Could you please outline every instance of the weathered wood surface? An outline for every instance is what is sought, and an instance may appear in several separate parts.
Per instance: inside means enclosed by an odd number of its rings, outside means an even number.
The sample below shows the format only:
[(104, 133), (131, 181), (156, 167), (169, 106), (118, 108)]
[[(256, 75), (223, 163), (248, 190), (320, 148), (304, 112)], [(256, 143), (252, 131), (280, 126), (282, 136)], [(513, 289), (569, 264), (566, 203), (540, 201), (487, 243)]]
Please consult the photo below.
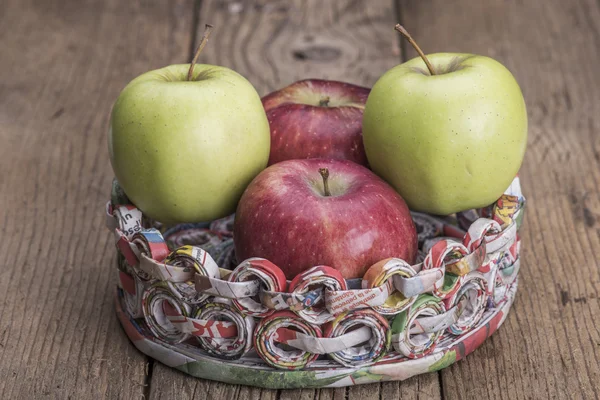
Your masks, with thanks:
[(115, 271), (108, 267), (115, 258), (113, 241), (103, 228), (102, 205), (107, 201), (112, 174), (107, 155), (106, 132), (110, 107), (122, 87), (133, 77), (153, 67), (185, 60), (189, 57), (193, 4), (185, 1), (154, 2), (107, 0), (38, 1), (2, 0), (0, 6), (0, 223), (2, 241), (0, 251), (0, 399), (23, 399), (54, 398), (58, 399), (141, 398), (145, 393), (147, 358), (130, 345), (115, 316), (113, 298)]
[[(599, 127), (600, 3), (593, 1), (445, 0), (369, 1), (221, 1), (5, 0), (0, 5), (0, 217), (2, 231), (0, 289), (0, 398), (36, 398), (321, 399), (598, 398), (600, 394), (600, 264), (600, 138)], [(524, 258), (517, 301), (504, 326), (470, 357), (439, 373), (416, 377), (407, 381), (367, 385), (344, 389), (272, 391), (195, 379), (148, 360), (130, 345), (113, 314), (113, 275), (107, 267), (113, 258), (112, 241), (102, 226), (101, 208), (107, 197), (111, 174), (106, 151), (105, 135), (110, 107), (122, 87), (139, 73), (171, 63), (189, 61), (190, 50), (207, 22), (217, 26), (200, 61), (230, 66), (246, 76), (262, 94), (306, 77), (338, 79), (369, 86), (387, 69), (416, 53), (400, 44), (391, 27), (399, 18), (427, 52), (446, 51), (470, 52), (493, 56), (511, 69), (523, 88), (530, 116), (529, 147), (521, 174), (529, 205), (523, 236)]]
[[(498, 0), (476, 1), (419, 0), (402, 2), (402, 19), (425, 52), (458, 51), (489, 55), (499, 60), (513, 72), (522, 87), (528, 108), (530, 126), (527, 152), (521, 174), (524, 189), (529, 201), (523, 236), (523, 261), (519, 289), (514, 307), (502, 328), (475, 353), (441, 373), (444, 398), (536, 399), (557, 398), (579, 399), (600, 397), (600, 181), (600, 77), (597, 72), (600, 61), (600, 3), (592, 0), (570, 1), (553, 0), (537, 1)], [(417, 56), (410, 49), (407, 56)]]

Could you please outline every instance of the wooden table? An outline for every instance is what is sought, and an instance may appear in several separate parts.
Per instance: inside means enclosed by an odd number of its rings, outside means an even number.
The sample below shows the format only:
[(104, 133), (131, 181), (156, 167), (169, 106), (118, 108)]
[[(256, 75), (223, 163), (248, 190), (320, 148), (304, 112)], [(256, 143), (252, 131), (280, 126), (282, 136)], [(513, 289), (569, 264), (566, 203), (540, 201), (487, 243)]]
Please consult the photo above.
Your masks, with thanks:
[[(0, 399), (58, 398), (63, 399), (132, 398), (177, 399), (456, 399), (460, 398), (495, 399), (598, 398), (600, 394), (600, 242), (600, 18), (600, 2), (593, 0), (461, 0), (277, 1), (0, 0), (0, 227), (2, 234), (0, 288)], [(285, 391), (264, 390), (193, 379), (146, 358), (130, 344), (113, 313), (114, 253), (112, 238), (103, 227), (103, 206), (108, 197), (112, 173), (107, 154), (106, 136), (110, 107), (124, 85), (139, 73), (173, 63), (187, 62), (206, 21), (217, 26), (200, 61), (229, 66), (246, 76), (263, 94), (305, 77), (332, 78), (370, 86), (385, 70), (415, 55), (391, 28), (401, 20), (426, 52), (461, 51), (493, 56), (510, 68), (522, 86), (529, 112), (529, 145), (521, 175), (529, 203), (523, 235), (524, 249), (520, 288), (515, 305), (503, 327), (472, 355), (440, 373), (418, 376), (405, 381), (336, 389)]]

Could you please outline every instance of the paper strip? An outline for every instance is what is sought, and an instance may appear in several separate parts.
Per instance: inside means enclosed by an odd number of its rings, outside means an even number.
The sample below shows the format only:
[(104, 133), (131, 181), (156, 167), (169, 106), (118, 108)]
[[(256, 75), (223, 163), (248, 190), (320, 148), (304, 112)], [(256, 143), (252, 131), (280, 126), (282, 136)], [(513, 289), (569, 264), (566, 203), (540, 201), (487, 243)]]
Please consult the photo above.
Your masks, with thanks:
[[(388, 258), (373, 265), (368, 269), (363, 278), (361, 286), (365, 289), (369, 289), (386, 285), (391, 289), (395, 289), (393, 277), (398, 276), (406, 278), (410, 278), (416, 276), (416, 271), (407, 263), (401, 259), (393, 258)], [(406, 297), (402, 291), (394, 290), (388, 297), (382, 305), (373, 306), (373, 310), (384, 315), (395, 315), (408, 307), (417, 297)]]
[(339, 351), (329, 352), (330, 358), (345, 366), (350, 367), (362, 366), (371, 364), (375, 362), (385, 355), (389, 348), (391, 338), (389, 326), (387, 320), (381, 315), (370, 309), (360, 309), (362, 310), (351, 311), (340, 315), (324, 327), (324, 335), (329, 338), (336, 338), (344, 336), (357, 328), (361, 329), (364, 327), (370, 329), (370, 338), (365, 341), (361, 341), (352, 346), (348, 346), (344, 349)]
[(325, 298), (326, 307), (330, 314), (335, 315), (355, 309), (374, 307), (383, 305), (390, 296), (392, 281), (388, 279), (382, 286), (378, 286), (370, 289), (340, 290), (337, 291), (327, 290)]
[(314, 304), (318, 303), (323, 300), (323, 287), (319, 287), (303, 294), (299, 293), (276, 292), (272, 291), (259, 291), (260, 302), (269, 309), (280, 310), (288, 309), (292, 311), (298, 311), (310, 307)]
[(117, 223), (118, 228), (126, 235), (128, 239), (132, 239), (135, 234), (142, 231), (142, 220), (143, 216), (141, 211), (132, 205), (128, 204), (129, 205), (121, 205), (113, 206), (112, 209), (113, 216)]
[(280, 328), (277, 332), (278, 338), (278, 342), (283, 343), (301, 350), (316, 354), (325, 354), (343, 351), (361, 344), (370, 340), (372, 336), (372, 332), (370, 327), (364, 326), (362, 327), (337, 337), (316, 337), (304, 334), (288, 328)]
[(166, 269), (171, 273), (177, 268), (182, 274), (167, 280), (174, 282), (173, 286), (177, 294), (187, 303), (193, 305), (198, 305), (209, 299), (209, 295), (196, 291), (194, 282), (196, 276), (205, 276), (217, 278), (220, 276), (219, 267), (209, 254), (204, 250), (199, 247), (190, 245), (185, 245), (175, 250), (168, 255), (165, 260)]
[[(291, 281), (289, 291), (297, 295), (304, 296), (309, 292), (317, 288), (334, 291), (347, 289), (346, 282), (340, 273), (336, 269), (326, 266), (315, 266), (305, 271), (298, 275)], [(294, 310), (300, 317), (313, 324), (320, 325), (335, 318), (328, 310), (325, 305), (325, 301), (318, 299), (305, 308)]]
[(139, 318), (144, 317), (142, 303), (142, 293), (144, 289), (144, 285), (137, 276), (133, 276), (122, 271), (118, 271), (119, 285), (123, 290), (124, 305), (128, 313), (134, 318)]
[(242, 299), (258, 295), (261, 284), (261, 281), (257, 280), (238, 282), (227, 281), (216, 278), (211, 278), (206, 276), (196, 275), (195, 280), (195, 287), (197, 291), (206, 294), (231, 299)]
[(440, 269), (444, 272), (444, 276), (433, 285), (433, 295), (442, 299), (452, 296), (459, 288), (464, 277), (446, 272), (446, 265), (455, 262), (468, 254), (468, 251), (463, 244), (453, 240), (441, 240), (432, 247), (428, 253), (423, 263), (423, 269), (427, 270)]

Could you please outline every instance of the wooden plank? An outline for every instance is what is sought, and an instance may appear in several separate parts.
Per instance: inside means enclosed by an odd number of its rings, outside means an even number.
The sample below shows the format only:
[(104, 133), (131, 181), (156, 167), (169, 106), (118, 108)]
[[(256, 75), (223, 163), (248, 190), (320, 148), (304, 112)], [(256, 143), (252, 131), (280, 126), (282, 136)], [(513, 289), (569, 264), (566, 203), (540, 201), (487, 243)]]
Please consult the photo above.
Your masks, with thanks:
[[(501, 0), (469, 1), (422, 0), (401, 2), (401, 19), (425, 52), (460, 51), (492, 56), (506, 65), (521, 84), (527, 102), (530, 124), (528, 149), (521, 174), (525, 192), (529, 201), (523, 237), (524, 259), (516, 303), (505, 324), (492, 338), (465, 360), (442, 372), (444, 397), (449, 399), (470, 398), (509, 399), (552, 398), (598, 398), (600, 394), (600, 267), (597, 255), (600, 251), (600, 135), (597, 117), (600, 113), (598, 66), (600, 62), (600, 4), (592, 0), (571, 2), (558, 0), (534, 1)], [(407, 54), (412, 57), (417, 55), (411, 50)]]
[(68, 398), (87, 399), (110, 398), (140, 398), (145, 394), (146, 358), (130, 344), (114, 315), (115, 253), (112, 239), (103, 226), (102, 208), (109, 195), (112, 175), (106, 148), (108, 116), (112, 103), (126, 83), (141, 72), (177, 61), (188, 61), (193, 4), (189, 1), (154, 2), (109, 0), (30, 1), (26, 0), (6, 0), (0, 7), (0, 137), (0, 228), (2, 232), (0, 284), (0, 399)]
[(202, 61), (230, 67), (248, 78), (262, 95), (301, 79), (311, 78), (334, 79), (362, 85), (371, 86), (381, 74), (399, 62), (398, 39), (389, 33), (395, 23), (393, 2), (388, 0), (369, 1), (368, 5), (360, 1), (342, 0), (322, 2), (317, 0), (291, 1), (203, 1), (200, 11), (199, 35), (205, 23), (216, 25), (210, 43), (200, 57)]
[[(216, 26), (209, 43), (200, 57), (200, 62), (223, 65), (234, 69), (250, 80), (262, 95), (304, 78), (336, 79), (370, 87), (380, 75), (400, 61), (398, 40), (392, 28), (396, 24), (393, 1), (383, 0), (364, 2), (347, 0), (323, 1), (204, 1), (199, 12), (198, 38), (206, 22)], [(336, 389), (276, 391), (263, 390), (192, 379), (157, 363), (153, 371), (151, 398), (156, 399), (180, 398), (189, 399), (206, 396), (211, 399), (231, 398), (244, 399), (376, 399), (389, 396), (405, 399), (433, 399), (441, 397), (438, 375), (432, 374), (416, 377), (401, 384), (397, 382)]]

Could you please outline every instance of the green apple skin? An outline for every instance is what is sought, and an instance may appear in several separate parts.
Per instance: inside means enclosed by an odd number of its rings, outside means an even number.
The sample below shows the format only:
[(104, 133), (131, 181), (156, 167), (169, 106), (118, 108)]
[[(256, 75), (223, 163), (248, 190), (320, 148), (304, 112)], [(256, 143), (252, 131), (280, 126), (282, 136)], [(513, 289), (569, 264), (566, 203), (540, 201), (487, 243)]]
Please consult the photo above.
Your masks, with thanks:
[(148, 216), (163, 223), (194, 222), (212, 220), (234, 212), (238, 201), (246, 187), (254, 177), (266, 167), (270, 151), (270, 133), (268, 121), (259, 96), (253, 86), (241, 75), (225, 67), (196, 64), (192, 81), (187, 81), (188, 64), (170, 66), (142, 74), (129, 83), (120, 94), (113, 107), (109, 132), (109, 150), (112, 167), (119, 182), (130, 200)]
[(363, 121), (363, 139), (368, 160), (373, 170), (395, 188), (413, 210), (445, 215), (464, 210), (486, 206), (497, 200), (507, 188), (519, 170), (525, 153), (527, 138), (527, 116), (525, 103), (520, 88), (513, 76), (502, 64), (488, 57), (466, 54), (436, 53), (427, 56), (438, 75), (430, 75), (422, 59), (416, 58), (390, 69), (376, 82), (367, 100)]

